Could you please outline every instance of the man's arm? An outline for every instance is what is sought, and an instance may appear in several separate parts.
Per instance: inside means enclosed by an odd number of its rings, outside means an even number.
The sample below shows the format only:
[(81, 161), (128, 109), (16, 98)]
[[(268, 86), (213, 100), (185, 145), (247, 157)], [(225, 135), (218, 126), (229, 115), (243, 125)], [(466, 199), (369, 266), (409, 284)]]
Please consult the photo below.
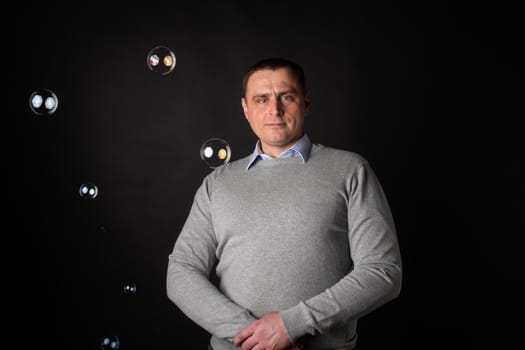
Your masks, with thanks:
[(217, 243), (211, 222), (209, 187), (209, 181), (207, 177), (196, 193), (190, 213), (170, 255), (167, 272), (167, 294), (170, 300), (176, 304), (189, 318), (215, 336), (231, 341), (237, 332), (256, 320), (248, 311), (233, 302), (219, 291), (210, 281), (209, 277), (216, 260), (215, 251)]
[(315, 334), (327, 332), (331, 327), (365, 315), (399, 295), (401, 289), (402, 275), (401, 257), (394, 224), (390, 208), (382, 188), (375, 174), (366, 161), (348, 180), (347, 186), (348, 218), (348, 234), (351, 257), (354, 265), (352, 271), (334, 285), (321, 293), (290, 308), (280, 312), (281, 316), (292, 342), (306, 334)]
[(295, 342), (306, 334), (323, 334), (332, 327), (360, 317), (370, 312), (399, 295), (401, 286), (402, 274), (401, 258), (394, 223), (388, 203), (380, 184), (368, 163), (364, 163), (348, 180), (347, 187), (348, 219), (348, 235), (351, 255), (354, 265), (352, 271), (335, 284), (321, 293), (292, 307), (275, 314), (269, 314), (242, 330), (233, 341), (240, 342), (259, 343), (264, 337), (254, 338), (259, 334), (267, 334), (273, 330), (278, 330), (284, 324), (286, 332), (273, 332), (282, 335), (271, 338), (273, 342), (269, 348), (283, 349), (280, 345), (287, 343), (283, 336), (287, 333), (290, 341)]

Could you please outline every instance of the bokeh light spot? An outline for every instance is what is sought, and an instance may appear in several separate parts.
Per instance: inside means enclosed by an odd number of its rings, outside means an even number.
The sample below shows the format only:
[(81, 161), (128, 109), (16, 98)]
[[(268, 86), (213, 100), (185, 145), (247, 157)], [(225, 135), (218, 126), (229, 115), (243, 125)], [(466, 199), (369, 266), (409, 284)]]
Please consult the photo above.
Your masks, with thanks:
[(96, 185), (89, 183), (85, 183), (80, 186), (79, 191), (81, 197), (85, 199), (93, 199), (97, 197), (98, 193), (98, 188)]
[(225, 140), (218, 138), (211, 138), (202, 144), (200, 151), (200, 155), (202, 160), (211, 168), (215, 168), (222, 165), (228, 163), (231, 157), (231, 150), (229, 144)]
[(57, 109), (58, 105), (58, 99), (55, 93), (48, 89), (37, 89), (31, 94), (29, 99), (30, 109), (36, 114), (41, 116), (46, 115), (50, 115), (54, 113)]
[(157, 73), (164, 75), (168, 74), (173, 71), (176, 65), (176, 59), (175, 55), (172, 50), (164, 46), (157, 46), (148, 53), (147, 58), (147, 64), (150, 70)]

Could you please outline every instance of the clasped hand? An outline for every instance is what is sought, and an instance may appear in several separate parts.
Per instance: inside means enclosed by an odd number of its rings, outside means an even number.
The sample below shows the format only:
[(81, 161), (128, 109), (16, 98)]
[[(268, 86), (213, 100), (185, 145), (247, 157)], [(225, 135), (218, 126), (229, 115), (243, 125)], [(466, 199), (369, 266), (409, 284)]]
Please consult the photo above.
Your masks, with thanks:
[(301, 347), (292, 343), (289, 337), (283, 321), (279, 313), (277, 311), (266, 315), (241, 330), (233, 339), (233, 345), (236, 347), (242, 346), (242, 350), (298, 350), (302, 348)]

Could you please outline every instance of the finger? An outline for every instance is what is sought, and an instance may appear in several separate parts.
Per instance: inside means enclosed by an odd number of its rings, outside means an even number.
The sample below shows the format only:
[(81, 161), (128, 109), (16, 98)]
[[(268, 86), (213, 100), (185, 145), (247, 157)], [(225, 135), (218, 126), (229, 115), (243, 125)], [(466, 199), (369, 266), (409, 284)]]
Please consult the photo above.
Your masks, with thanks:
[(254, 330), (253, 323), (248, 326), (244, 328), (240, 331), (237, 334), (233, 339), (233, 343), (235, 347), (237, 347), (241, 345), (246, 339), (252, 335)]
[(251, 336), (247, 338), (242, 342), (242, 350), (252, 350), (256, 348), (258, 344), (258, 339), (255, 338), (257, 337)]
[(262, 350), (271, 349), (266, 347), (260, 343), (256, 344), (250, 349), (253, 350)]

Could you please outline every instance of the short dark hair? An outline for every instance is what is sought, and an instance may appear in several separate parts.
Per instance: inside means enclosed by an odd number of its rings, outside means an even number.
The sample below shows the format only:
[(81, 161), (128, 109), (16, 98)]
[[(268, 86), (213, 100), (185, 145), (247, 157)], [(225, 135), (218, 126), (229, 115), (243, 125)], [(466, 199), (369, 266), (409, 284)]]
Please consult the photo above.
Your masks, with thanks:
[(258, 71), (267, 69), (274, 70), (282, 68), (285, 68), (289, 70), (301, 88), (304, 95), (308, 94), (307, 93), (306, 84), (304, 71), (302, 67), (298, 64), (288, 59), (283, 58), (279, 57), (273, 57), (269, 58), (266, 58), (259, 61), (254, 64), (248, 69), (244, 75), (243, 80), (243, 96), (246, 96), (246, 91), (247, 83), (251, 75)]

